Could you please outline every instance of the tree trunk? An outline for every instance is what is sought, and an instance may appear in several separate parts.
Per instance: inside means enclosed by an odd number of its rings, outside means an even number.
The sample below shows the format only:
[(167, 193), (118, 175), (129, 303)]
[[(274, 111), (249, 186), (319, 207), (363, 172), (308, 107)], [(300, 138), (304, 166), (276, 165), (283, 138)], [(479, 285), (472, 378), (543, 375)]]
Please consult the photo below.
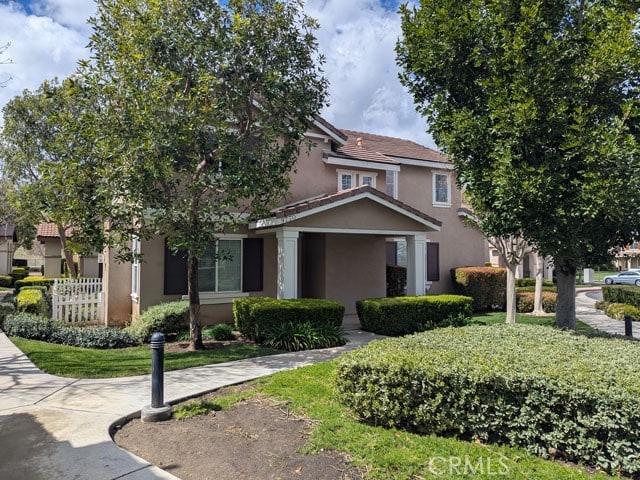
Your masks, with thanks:
[(543, 269), (544, 271), (544, 257), (536, 252), (536, 267), (535, 278), (536, 280), (535, 285), (534, 304), (533, 315), (543, 315), (545, 314), (542, 303)]
[(557, 284), (557, 290), (556, 325), (558, 328), (576, 330), (575, 305), (575, 289), (576, 267), (563, 264), (556, 260)]
[(57, 229), (59, 234), (61, 245), (65, 258), (69, 274), (72, 278), (77, 279), (78, 277), (78, 273), (75, 266), (73, 258), (73, 254), (68, 248), (65, 229), (63, 226), (57, 225)]
[(190, 329), (190, 350), (200, 350), (204, 349), (201, 332), (200, 309), (200, 303), (198, 281), (198, 258), (193, 256), (189, 255), (187, 263), (188, 265), (188, 285), (189, 307)]
[(518, 267), (518, 263), (507, 263), (507, 276), (506, 299), (506, 324), (516, 324), (516, 309), (517, 305), (516, 290), (516, 271)]

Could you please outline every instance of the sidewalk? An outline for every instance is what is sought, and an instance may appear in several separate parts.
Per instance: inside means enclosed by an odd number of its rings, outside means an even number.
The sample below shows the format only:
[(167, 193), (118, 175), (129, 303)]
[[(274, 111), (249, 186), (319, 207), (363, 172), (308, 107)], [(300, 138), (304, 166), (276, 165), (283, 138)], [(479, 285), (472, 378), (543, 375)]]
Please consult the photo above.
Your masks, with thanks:
[[(597, 287), (596, 289), (581, 289), (577, 292), (576, 299), (576, 317), (583, 322), (596, 329), (611, 334), (625, 336), (625, 326), (623, 321), (610, 318), (601, 311), (596, 310), (594, 306), (596, 301), (586, 295), (590, 292), (600, 291)], [(640, 338), (640, 322), (633, 322), (632, 334), (634, 338)]]
[[(0, 331), (0, 480), (45, 480), (58, 479), (125, 480), (168, 479), (176, 477), (117, 447), (108, 435), (110, 426), (122, 418), (136, 416), (142, 407), (150, 403), (150, 375), (110, 379), (75, 379), (52, 376), (41, 372)], [(330, 349), (296, 352), (174, 371), (165, 373), (165, 402), (170, 403), (229, 385), (243, 382), (281, 371), (330, 360), (349, 350), (381, 337), (363, 331), (352, 331), (347, 334), (350, 341), (346, 346)]]

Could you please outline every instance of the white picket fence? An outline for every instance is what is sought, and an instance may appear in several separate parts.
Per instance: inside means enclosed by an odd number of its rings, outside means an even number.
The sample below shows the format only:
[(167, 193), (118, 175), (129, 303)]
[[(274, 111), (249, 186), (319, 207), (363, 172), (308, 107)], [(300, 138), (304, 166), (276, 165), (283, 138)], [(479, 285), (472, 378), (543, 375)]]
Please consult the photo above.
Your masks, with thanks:
[(56, 279), (53, 286), (52, 297), (52, 315), (55, 320), (61, 321), (67, 323), (103, 323), (103, 303), (102, 280), (98, 278), (79, 278), (77, 279)]

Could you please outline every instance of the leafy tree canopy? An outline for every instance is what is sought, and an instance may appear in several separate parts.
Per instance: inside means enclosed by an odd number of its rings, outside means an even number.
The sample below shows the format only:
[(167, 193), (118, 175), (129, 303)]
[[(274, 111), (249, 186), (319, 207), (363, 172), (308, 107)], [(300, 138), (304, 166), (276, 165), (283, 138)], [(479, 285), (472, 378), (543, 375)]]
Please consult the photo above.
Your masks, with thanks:
[[(113, 201), (109, 207), (111, 241), (126, 253), (126, 243), (132, 233), (145, 237), (153, 233), (165, 233), (170, 248), (187, 252), (190, 270), (189, 285), (191, 304), (197, 304), (197, 257), (202, 255), (215, 234), (268, 211), (269, 206), (284, 196), (308, 123), (325, 104), (327, 83), (321, 73), (322, 57), (317, 54), (317, 43), (313, 33), (317, 22), (303, 14), (301, 2), (270, 0), (230, 0), (224, 4), (208, 0), (99, 0), (97, 16), (90, 21), (95, 30), (90, 42), (93, 58), (81, 66), (88, 83), (99, 95), (96, 108), (96, 147), (108, 161), (103, 174)], [(196, 310), (192, 311), (192, 326), (196, 321)]]
[(576, 266), (599, 263), (608, 258), (612, 249), (637, 235), (640, 218), (640, 158), (638, 154), (638, 87), (640, 79), (640, 50), (637, 3), (629, 1), (548, 0), (544, 1), (502, 0), (422, 0), (418, 8), (401, 7), (404, 38), (397, 46), (398, 62), (405, 69), (400, 79), (410, 90), (435, 139), (454, 162), (460, 181), (490, 236), (522, 235), (544, 255), (553, 255), (558, 275), (575, 276)]

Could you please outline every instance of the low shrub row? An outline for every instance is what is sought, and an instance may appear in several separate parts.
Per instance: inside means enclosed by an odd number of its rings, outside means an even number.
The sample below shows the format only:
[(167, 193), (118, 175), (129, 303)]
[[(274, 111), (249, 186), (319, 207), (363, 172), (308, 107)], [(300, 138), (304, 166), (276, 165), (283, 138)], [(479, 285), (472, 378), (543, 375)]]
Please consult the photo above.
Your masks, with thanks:
[(3, 329), (8, 336), (15, 336), (35, 340), (86, 348), (106, 349), (111, 348), (123, 348), (139, 344), (137, 338), (121, 329), (110, 327), (80, 327), (66, 326), (49, 318), (23, 312), (7, 315), (4, 322)]
[[(522, 287), (516, 287), (516, 291), (517, 293), (526, 292), (535, 292), (535, 286), (524, 286)], [(557, 292), (557, 287), (553, 286), (545, 285), (542, 286), (542, 291), (551, 292)]]
[(465, 267), (452, 269), (451, 272), (453, 282), (456, 293), (473, 298), (473, 311), (504, 310), (506, 305), (506, 268), (484, 267)]
[(16, 295), (16, 310), (19, 312), (24, 312), (39, 315), (47, 315), (48, 311), (48, 306), (46, 301), (44, 292), (39, 289), (30, 287), (28, 288), (25, 287)]
[(0, 275), (0, 287), (11, 287), (13, 283), (13, 277), (12, 277), (8, 275)]
[(621, 303), (613, 303), (605, 301), (596, 302), (595, 309), (602, 310), (608, 317), (619, 320), (624, 320), (624, 316), (630, 316), (633, 321), (640, 321), (640, 309), (632, 305)]
[[(536, 282), (536, 278), (518, 278), (514, 281), (516, 282), (516, 287), (535, 287)], [(547, 280), (543, 279), (542, 283), (543, 287), (554, 287), (554, 283), (550, 280)]]
[(359, 320), (363, 330), (389, 336), (397, 336), (447, 326), (461, 326), (467, 323), (471, 316), (473, 299), (469, 297), (457, 295), (430, 295), (424, 296), (367, 299), (356, 302), (356, 308)]
[[(535, 292), (517, 292), (517, 312), (522, 313), (528, 313), (533, 311), (534, 308)], [(542, 294), (542, 307), (545, 313), (552, 313), (556, 312), (557, 296), (557, 292), (543, 291)]]
[(28, 276), (29, 273), (28, 268), (24, 267), (14, 267), (12, 270), (10, 275), (12, 278), (13, 283), (15, 284), (15, 282), (23, 279)]
[(5, 296), (3, 300), (0, 303), (0, 329), (3, 329), (4, 321), (7, 315), (15, 313), (16, 309), (15, 301), (15, 297), (9, 294)]
[(635, 307), (640, 308), (640, 288), (633, 286), (622, 286), (624, 285), (616, 286), (610, 285), (612, 286), (602, 286), (602, 293), (604, 301), (612, 303), (622, 303), (635, 306)]
[(607, 471), (637, 477), (640, 473), (640, 372), (636, 367), (640, 351), (640, 344), (616, 339), (589, 338), (541, 326), (521, 325), (495, 325), (448, 329), (440, 329), (409, 336), (373, 342), (340, 358), (335, 379), (340, 398), (364, 420), (373, 424), (405, 429), (422, 434), (434, 434), (521, 447), (544, 457), (551, 455), (569, 461), (590, 465)]
[(267, 332), (280, 329), (282, 324), (295, 324), (308, 323), (315, 327), (320, 327), (326, 325), (341, 327), (345, 309), (343, 305), (338, 302), (322, 299), (292, 299), (288, 300), (263, 297), (247, 297), (233, 299), (233, 311), (236, 329), (246, 336), (259, 343), (263, 342), (266, 338)]
[(178, 335), (189, 323), (189, 301), (174, 301), (160, 304), (150, 307), (141, 314), (139, 318), (129, 325), (125, 330), (139, 339), (143, 342), (148, 343), (152, 334), (158, 332), (170, 336)]
[(22, 287), (29, 286), (45, 286), (48, 290), (52, 286), (56, 279), (40, 276), (31, 276), (14, 282), (14, 292), (17, 294)]

